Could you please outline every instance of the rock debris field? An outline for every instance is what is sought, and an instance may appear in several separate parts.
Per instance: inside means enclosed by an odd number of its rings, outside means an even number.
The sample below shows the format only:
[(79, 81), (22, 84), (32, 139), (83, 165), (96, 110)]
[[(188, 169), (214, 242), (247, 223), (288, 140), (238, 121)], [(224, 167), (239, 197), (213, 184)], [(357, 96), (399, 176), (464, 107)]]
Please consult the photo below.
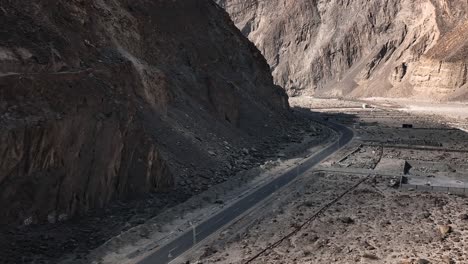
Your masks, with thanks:
[[(226, 185), (229, 189), (245, 185), (264, 171), (278, 163), (278, 160), (298, 155), (310, 147), (319, 145), (328, 139), (332, 133), (329, 129), (314, 122), (300, 119), (286, 132), (283, 138), (265, 138), (262, 147), (243, 149), (225, 147), (235, 161), (229, 171), (223, 174), (206, 172), (203, 178), (191, 181), (187, 180), (181, 182), (173, 189), (177, 191), (160, 193), (152, 193), (126, 201), (115, 201), (106, 208), (101, 210), (94, 210), (80, 217), (61, 222), (39, 225), (23, 225), (16, 227), (5, 226), (0, 228), (0, 237), (4, 239), (0, 243), (0, 264), (33, 263), (88, 263), (92, 262), (86, 257), (96, 251), (100, 251), (100, 246), (115, 237), (128, 232), (135, 227), (141, 226), (152, 219), (163, 216), (164, 220), (160, 222), (161, 225), (169, 224), (181, 217), (170, 212), (175, 206), (189, 207), (193, 210), (199, 210), (186, 201), (191, 198), (206, 195), (214, 186), (221, 185), (218, 189)], [(205, 203), (213, 205), (214, 200), (210, 202), (201, 200)]]

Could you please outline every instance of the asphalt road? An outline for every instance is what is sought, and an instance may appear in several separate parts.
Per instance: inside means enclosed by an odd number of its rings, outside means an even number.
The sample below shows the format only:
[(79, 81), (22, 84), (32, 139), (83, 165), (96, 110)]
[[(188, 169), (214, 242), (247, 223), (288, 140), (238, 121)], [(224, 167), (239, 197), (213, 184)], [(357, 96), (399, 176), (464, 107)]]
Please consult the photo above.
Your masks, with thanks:
[(168, 263), (182, 254), (191, 248), (196, 244), (209, 236), (260, 202), (280, 188), (286, 185), (296, 178), (316, 165), (351, 141), (354, 135), (352, 131), (346, 127), (335, 123), (327, 122), (325, 124), (341, 134), (340, 138), (331, 145), (310, 157), (306, 161), (286, 172), (252, 193), (242, 198), (233, 204), (225, 208), (219, 213), (215, 215), (203, 222), (195, 226), (196, 239), (194, 241), (193, 230), (190, 230), (169, 243), (161, 247), (141, 261), (137, 264), (164, 264)]

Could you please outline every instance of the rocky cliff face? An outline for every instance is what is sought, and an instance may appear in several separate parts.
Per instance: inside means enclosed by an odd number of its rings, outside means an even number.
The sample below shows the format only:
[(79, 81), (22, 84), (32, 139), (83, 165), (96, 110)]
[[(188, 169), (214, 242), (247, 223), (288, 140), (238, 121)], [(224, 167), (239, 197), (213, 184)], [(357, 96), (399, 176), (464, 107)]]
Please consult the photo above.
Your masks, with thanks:
[(274, 85), (267, 63), (256, 48), (234, 26), (225, 12), (209, 0), (146, 1), (100, 0), (44, 1), (31, 2), (21, 1), (2, 1), (0, 7), (0, 97), (0, 222), (22, 221), (29, 223), (45, 220), (54, 221), (104, 205), (113, 199), (150, 191), (162, 191), (172, 187), (176, 181), (186, 179), (198, 181), (197, 177), (207, 171), (219, 171), (219, 164), (229, 163), (232, 158), (225, 153), (225, 143), (237, 146), (254, 144), (258, 138), (270, 136), (282, 127), (288, 108), (287, 96), (280, 88)]
[(271, 66), (276, 83), (285, 87), (290, 95), (343, 96), (355, 97), (374, 96), (413, 96), (426, 99), (441, 100), (467, 98), (466, 80), (467, 54), (466, 25), (468, 17), (468, 3), (463, 0), (452, 1), (444, 0), (420, 0), (416, 1), (402, 0), (374, 1), (352, 0), (312, 1), (300, 0), (296, 1), (278, 0), (267, 1), (247, 0), (216, 0), (220, 5), (228, 11), (238, 28), (253, 41), (265, 56)]

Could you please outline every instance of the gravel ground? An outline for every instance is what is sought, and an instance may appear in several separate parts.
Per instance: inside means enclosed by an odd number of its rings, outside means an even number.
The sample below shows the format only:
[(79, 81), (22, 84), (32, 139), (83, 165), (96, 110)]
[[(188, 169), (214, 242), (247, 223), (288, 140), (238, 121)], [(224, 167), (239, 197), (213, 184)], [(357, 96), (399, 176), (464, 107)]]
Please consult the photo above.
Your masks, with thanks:
[[(407, 193), (387, 188), (388, 178), (372, 178), (334, 204), (324, 213), (275, 248), (267, 252), (251, 263), (453, 263), (467, 263), (468, 219), (466, 207), (468, 203), (467, 198), (444, 194)], [(281, 193), (281, 199), (274, 201), (262, 208), (262, 216), (246, 229), (242, 229), (242, 224), (230, 228), (209, 245), (198, 251), (192, 258), (199, 258), (204, 263), (245, 263), (251, 257), (298, 227), (328, 203), (359, 181), (363, 176), (340, 174), (309, 174), (288, 190)], [(232, 230), (241, 229), (240, 233)]]
[[(395, 176), (404, 175), (408, 177), (444, 177), (448, 179), (453, 178), (462, 182), (468, 181), (465, 164), (468, 159), (468, 133), (457, 129), (452, 120), (438, 116), (417, 114), (397, 111), (392, 107), (388, 108), (380, 106), (364, 109), (355, 102), (335, 100), (312, 100), (301, 98), (291, 101), (294, 107), (312, 107), (326, 117), (349, 125), (355, 128), (357, 136), (352, 143), (319, 166), (330, 171), (307, 173), (259, 207), (254, 214), (245, 216), (242, 220), (228, 227), (203, 245), (189, 253), (182, 260), (194, 261), (198, 260), (202, 263), (247, 263), (249, 259), (278, 241), (283, 241), (250, 263), (399, 263), (403, 264), (440, 263), (468, 263), (468, 198), (447, 193), (419, 192), (409, 189), (396, 189), (389, 186)], [(319, 211), (346, 191), (350, 192), (314, 218)], [(405, 123), (413, 124), (414, 129), (404, 129), (400, 126)], [(363, 179), (367, 179), (355, 189), (351, 188)], [(375, 176), (367, 177), (366, 172)], [(292, 236), (286, 236), (295, 230)]]

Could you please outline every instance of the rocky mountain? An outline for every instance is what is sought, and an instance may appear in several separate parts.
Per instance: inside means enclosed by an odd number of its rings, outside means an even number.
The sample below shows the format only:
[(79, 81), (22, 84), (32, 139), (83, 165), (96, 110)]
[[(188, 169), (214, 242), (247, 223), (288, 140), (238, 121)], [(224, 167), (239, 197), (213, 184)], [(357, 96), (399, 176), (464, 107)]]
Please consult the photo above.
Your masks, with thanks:
[(301, 95), (363, 97), (374, 96), (397, 97), (406, 97), (410, 96), (420, 99), (443, 100), (468, 100), (467, 76), (468, 48), (468, 2), (464, 0), (393, 0), (379, 1), (347, 0), (315, 1), (301, 0), (292, 1), (284, 0), (260, 1), (256, 0), (217, 0), (218, 4), (227, 10), (238, 27), (258, 47), (269, 63), (276, 83), (285, 87), (290, 95)]
[(286, 92), (274, 84), (268, 65), (255, 46), (248, 41), (232, 23), (225, 11), (210, 0), (139, 1), (119, 0), (16, 1), (4, 0), (0, 5), (0, 106), (0, 223), (16, 221), (27, 224), (48, 220), (52, 222), (85, 212), (91, 208), (101, 208), (112, 200), (152, 191), (156, 192), (170, 189), (180, 182), (193, 182), (184, 187), (186, 191), (200, 188), (203, 177), (220, 177), (230, 168), (235, 167), (235, 153), (245, 147), (258, 146), (261, 141), (275, 136), (285, 127), (289, 109)]

